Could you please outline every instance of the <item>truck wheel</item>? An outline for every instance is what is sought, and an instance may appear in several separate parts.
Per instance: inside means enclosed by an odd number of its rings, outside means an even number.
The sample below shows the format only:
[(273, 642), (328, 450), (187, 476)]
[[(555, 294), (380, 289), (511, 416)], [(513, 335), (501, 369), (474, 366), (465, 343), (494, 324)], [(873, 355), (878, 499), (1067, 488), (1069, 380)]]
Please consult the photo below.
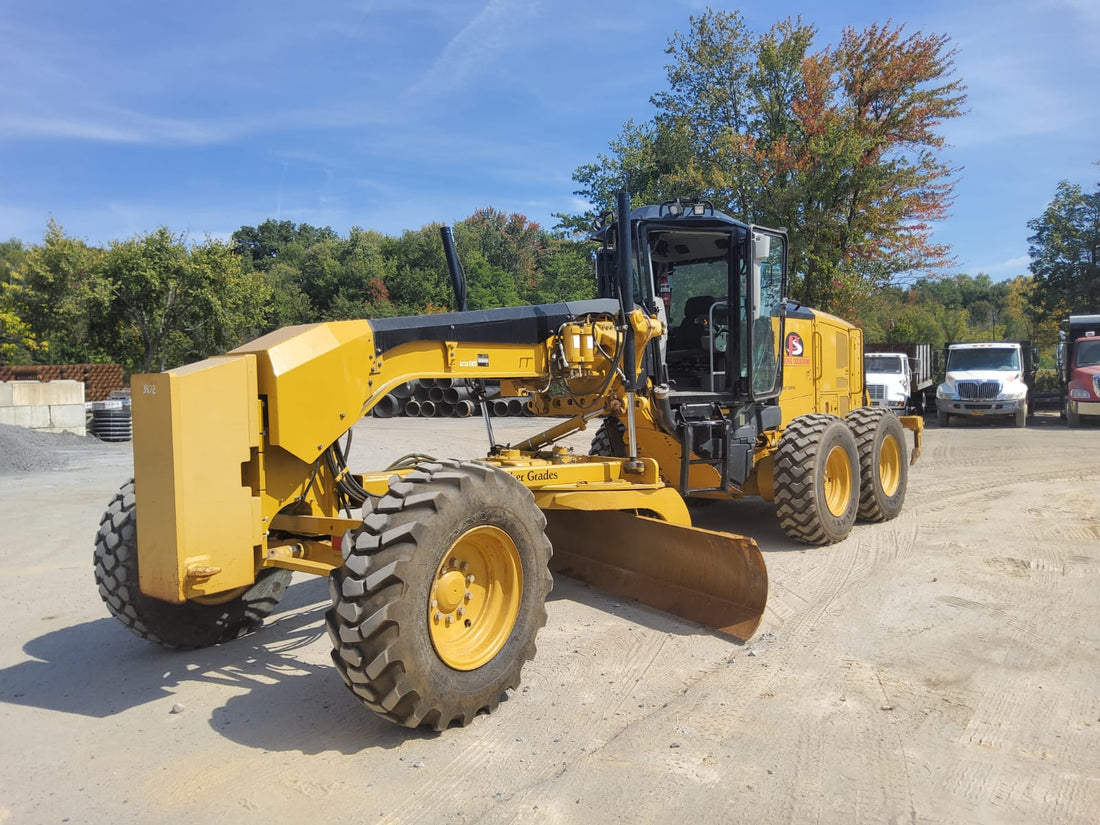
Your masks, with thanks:
[(1015, 428), (1026, 428), (1026, 421), (1028, 413), (1028, 402), (1026, 401), (1023, 409), (1019, 410), (1015, 413)]
[(612, 457), (627, 457), (627, 452), (624, 440), (625, 427), (619, 420), (613, 417), (604, 419), (592, 440), (588, 455)]
[(896, 416), (883, 408), (863, 407), (851, 411), (845, 419), (851, 429), (858, 448), (860, 472), (860, 498), (858, 512), (859, 520), (879, 522), (895, 518), (902, 511), (907, 487), (908, 459), (903, 427)]
[(233, 639), (257, 629), (276, 606), (290, 581), (292, 571), (274, 568), (260, 570), (253, 585), (211, 597), (175, 604), (148, 597), (140, 592), (139, 579), (134, 485), (132, 480), (124, 485), (112, 500), (99, 525), (93, 554), (95, 577), (101, 597), (112, 615), (139, 637), (168, 648), (193, 649), (209, 646)]
[(950, 415), (943, 410), (937, 409), (937, 422), (940, 427), (945, 428), (949, 426)]
[(792, 538), (812, 544), (826, 544), (842, 540), (847, 536), (857, 516), (860, 490), (858, 449), (852, 433), (843, 420), (830, 414), (809, 414), (794, 419), (783, 432), (774, 462), (774, 484), (778, 519), (786, 534)]
[(1067, 401), (1064, 412), (1066, 421), (1068, 427), (1078, 427), (1080, 424), (1080, 416), (1078, 412), (1071, 407)]
[(410, 727), (426, 726), (441, 731), (455, 724), (466, 725), (480, 712), (495, 710), (505, 692), (519, 685), (522, 665), (535, 654), (535, 636), (546, 620), (545, 600), (553, 585), (548, 566), (552, 550), (544, 531), (546, 522), (530, 491), (508, 473), (477, 462), (446, 461), (421, 464), (404, 478), (393, 481), (385, 496), (364, 508), (364, 522), (343, 538), (344, 564), (330, 575), (332, 606), (325, 618), (333, 647), (332, 658), (349, 689), (369, 708), (390, 721)]

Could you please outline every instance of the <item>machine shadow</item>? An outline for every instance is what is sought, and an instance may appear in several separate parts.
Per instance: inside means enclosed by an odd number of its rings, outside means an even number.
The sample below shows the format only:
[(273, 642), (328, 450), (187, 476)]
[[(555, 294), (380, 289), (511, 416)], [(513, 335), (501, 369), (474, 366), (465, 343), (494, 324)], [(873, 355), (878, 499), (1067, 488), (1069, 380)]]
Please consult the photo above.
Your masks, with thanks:
[[(345, 688), (329, 659), (329, 645), (323, 617), (330, 604), (325, 579), (308, 578), (292, 583), (278, 608), (258, 632), (227, 643), (193, 651), (167, 650), (134, 636), (109, 616), (43, 634), (27, 642), (22, 648), (29, 659), (0, 670), (0, 702), (104, 720), (146, 705), (161, 703), (167, 715), (179, 703), (183, 714), (202, 712), (192, 690), (196, 685), (224, 688), (209, 711), (208, 725), (220, 735), (251, 748), (314, 754), (332, 750), (351, 755), (371, 747), (395, 748), (412, 738), (434, 738), (434, 732), (405, 729), (381, 719), (362, 706)], [(764, 553), (806, 549), (785, 537), (775, 520), (773, 505), (757, 501), (711, 503), (692, 509), (697, 526), (742, 534), (754, 538)], [(624, 598), (617, 597), (559, 574), (549, 600), (569, 599), (659, 632), (686, 636), (715, 633), (702, 626)], [(210, 702), (210, 691), (202, 691), (202, 704)]]
[[(199, 705), (215, 701), (207, 722), (218, 734), (249, 747), (274, 751), (299, 751), (308, 755), (332, 750), (351, 755), (369, 747), (396, 748), (411, 738), (436, 736), (430, 732), (408, 730), (376, 717), (348, 692), (331, 664), (323, 614), (329, 607), (326, 582), (312, 579), (292, 584), (278, 609), (259, 631), (233, 641), (200, 650), (178, 651), (163, 649), (133, 635), (112, 618), (107, 617), (44, 634), (24, 644), (24, 651), (31, 659), (0, 670), (0, 702), (104, 720), (146, 705), (161, 702), (166, 715), (175, 708), (182, 714), (203, 712)], [(196, 697), (195, 686), (215, 686), (224, 690), (214, 694), (205, 689)]]
[(783, 531), (776, 516), (775, 504), (761, 499), (749, 498), (739, 501), (709, 501), (692, 502), (689, 506), (694, 526), (712, 530), (736, 533), (753, 539), (763, 554), (779, 552), (804, 551), (810, 546), (788, 537)]

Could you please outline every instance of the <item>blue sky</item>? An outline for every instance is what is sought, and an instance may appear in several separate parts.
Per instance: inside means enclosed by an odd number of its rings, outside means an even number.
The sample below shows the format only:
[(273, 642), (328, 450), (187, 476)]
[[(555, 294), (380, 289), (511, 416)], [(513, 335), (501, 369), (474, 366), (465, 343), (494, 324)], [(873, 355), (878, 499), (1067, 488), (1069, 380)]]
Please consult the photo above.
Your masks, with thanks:
[[(165, 227), (193, 238), (220, 237), (271, 218), (331, 227), (344, 236), (352, 225), (393, 234), (434, 221), (455, 223), (483, 206), (520, 213), (552, 229), (554, 212), (580, 212), (571, 173), (603, 152), (629, 119), (646, 120), (654, 113), (648, 98), (666, 87), (664, 47), (675, 29), (685, 30), (707, 3), (544, 0), (315, 0), (310, 3), (244, 0), (166, 3), (130, 0), (3, 0), (0, 11), (0, 237), (40, 243), (51, 215), (72, 235), (100, 245)], [(1027, 273), (1027, 221), (1040, 215), (1063, 178), (1093, 189), (1100, 174), (1100, 10), (1099, 0), (926, 0), (920, 3), (861, 0), (775, 2), (711, 7), (740, 9), (750, 27), (762, 32), (778, 20), (798, 15), (818, 27), (817, 48), (837, 43), (843, 28), (893, 20), (912, 32), (947, 34), (958, 49), (957, 74), (969, 87), (968, 115), (944, 126), (947, 161), (961, 169), (953, 215), (936, 228), (936, 240), (953, 244), (959, 271), (1001, 279)]]

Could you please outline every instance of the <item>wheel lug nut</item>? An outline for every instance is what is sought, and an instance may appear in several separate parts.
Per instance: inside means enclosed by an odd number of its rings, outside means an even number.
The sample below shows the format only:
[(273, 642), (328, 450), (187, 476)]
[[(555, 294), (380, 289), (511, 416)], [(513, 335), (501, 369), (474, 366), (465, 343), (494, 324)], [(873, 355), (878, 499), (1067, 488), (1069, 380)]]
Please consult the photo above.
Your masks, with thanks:
[(456, 611), (456, 615), (461, 618), (461, 617), (465, 615), (466, 610), (463, 606), (459, 606)]
[(473, 574), (469, 574), (466, 576), (466, 580), (467, 584), (473, 584), (475, 580), (475, 578)]
[(467, 562), (462, 562), (460, 566), (460, 569), (464, 572), (468, 570), (469, 568), (469, 563)]
[(472, 601), (473, 595), (472, 591), (467, 590), (464, 594), (464, 598), (466, 602)]
[(443, 618), (442, 613), (438, 611), (436, 611), (433, 616), (434, 621), (438, 622), (439, 621)]
[(448, 614), (445, 618), (445, 625), (449, 627), (452, 623), (454, 617)]

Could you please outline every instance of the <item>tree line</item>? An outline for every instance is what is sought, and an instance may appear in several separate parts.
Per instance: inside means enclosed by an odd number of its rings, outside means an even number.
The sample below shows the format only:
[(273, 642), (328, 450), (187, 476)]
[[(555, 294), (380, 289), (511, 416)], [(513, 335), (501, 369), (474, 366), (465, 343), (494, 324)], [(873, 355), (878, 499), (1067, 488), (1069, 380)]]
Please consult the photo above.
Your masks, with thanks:
[[(99, 248), (69, 236), (52, 221), (41, 244), (27, 247), (16, 239), (0, 245), (0, 361), (11, 363), (120, 363), (128, 373), (161, 370), (206, 357), (283, 326), (318, 321), (442, 312), (453, 308), (452, 287), (437, 223), (394, 236), (353, 227), (345, 237), (329, 228), (269, 219), (257, 226), (243, 226), (226, 242), (210, 239), (195, 243), (165, 228)], [(555, 236), (521, 216), (485, 208), (452, 228), (467, 279), (469, 309), (582, 299), (596, 292), (586, 245)]]
[[(948, 217), (957, 173), (942, 157), (942, 122), (964, 114), (965, 85), (954, 76), (954, 50), (948, 36), (911, 33), (891, 23), (844, 31), (836, 46), (816, 48), (817, 29), (799, 20), (783, 20), (764, 33), (750, 32), (738, 12), (705, 10), (668, 39), (667, 88), (652, 95), (653, 116), (627, 122), (604, 154), (574, 170), (575, 192), (593, 207), (583, 214), (561, 214), (550, 232), (520, 215), (483, 208), (453, 227), (473, 309), (587, 298), (595, 293), (587, 234), (595, 218), (612, 209), (618, 190), (630, 191), (636, 205), (687, 196), (707, 199), (718, 209), (747, 222), (786, 227), (790, 234), (791, 298), (859, 323), (871, 344), (1025, 337), (1044, 345), (1055, 341), (1058, 322), (1070, 312), (1100, 312), (1100, 191), (1062, 180), (1047, 210), (1029, 223), (1030, 274), (996, 284), (986, 275), (948, 274), (955, 264), (949, 249), (933, 240), (933, 226)], [(72, 237), (52, 220), (40, 244), (0, 243), (0, 362), (118, 362), (129, 372), (164, 369), (217, 353), (275, 328), (304, 322), (439, 312), (452, 308), (451, 286), (437, 223), (391, 236), (354, 226), (345, 237), (329, 228), (272, 219), (236, 230), (229, 240), (192, 241), (165, 228), (99, 248)]]

